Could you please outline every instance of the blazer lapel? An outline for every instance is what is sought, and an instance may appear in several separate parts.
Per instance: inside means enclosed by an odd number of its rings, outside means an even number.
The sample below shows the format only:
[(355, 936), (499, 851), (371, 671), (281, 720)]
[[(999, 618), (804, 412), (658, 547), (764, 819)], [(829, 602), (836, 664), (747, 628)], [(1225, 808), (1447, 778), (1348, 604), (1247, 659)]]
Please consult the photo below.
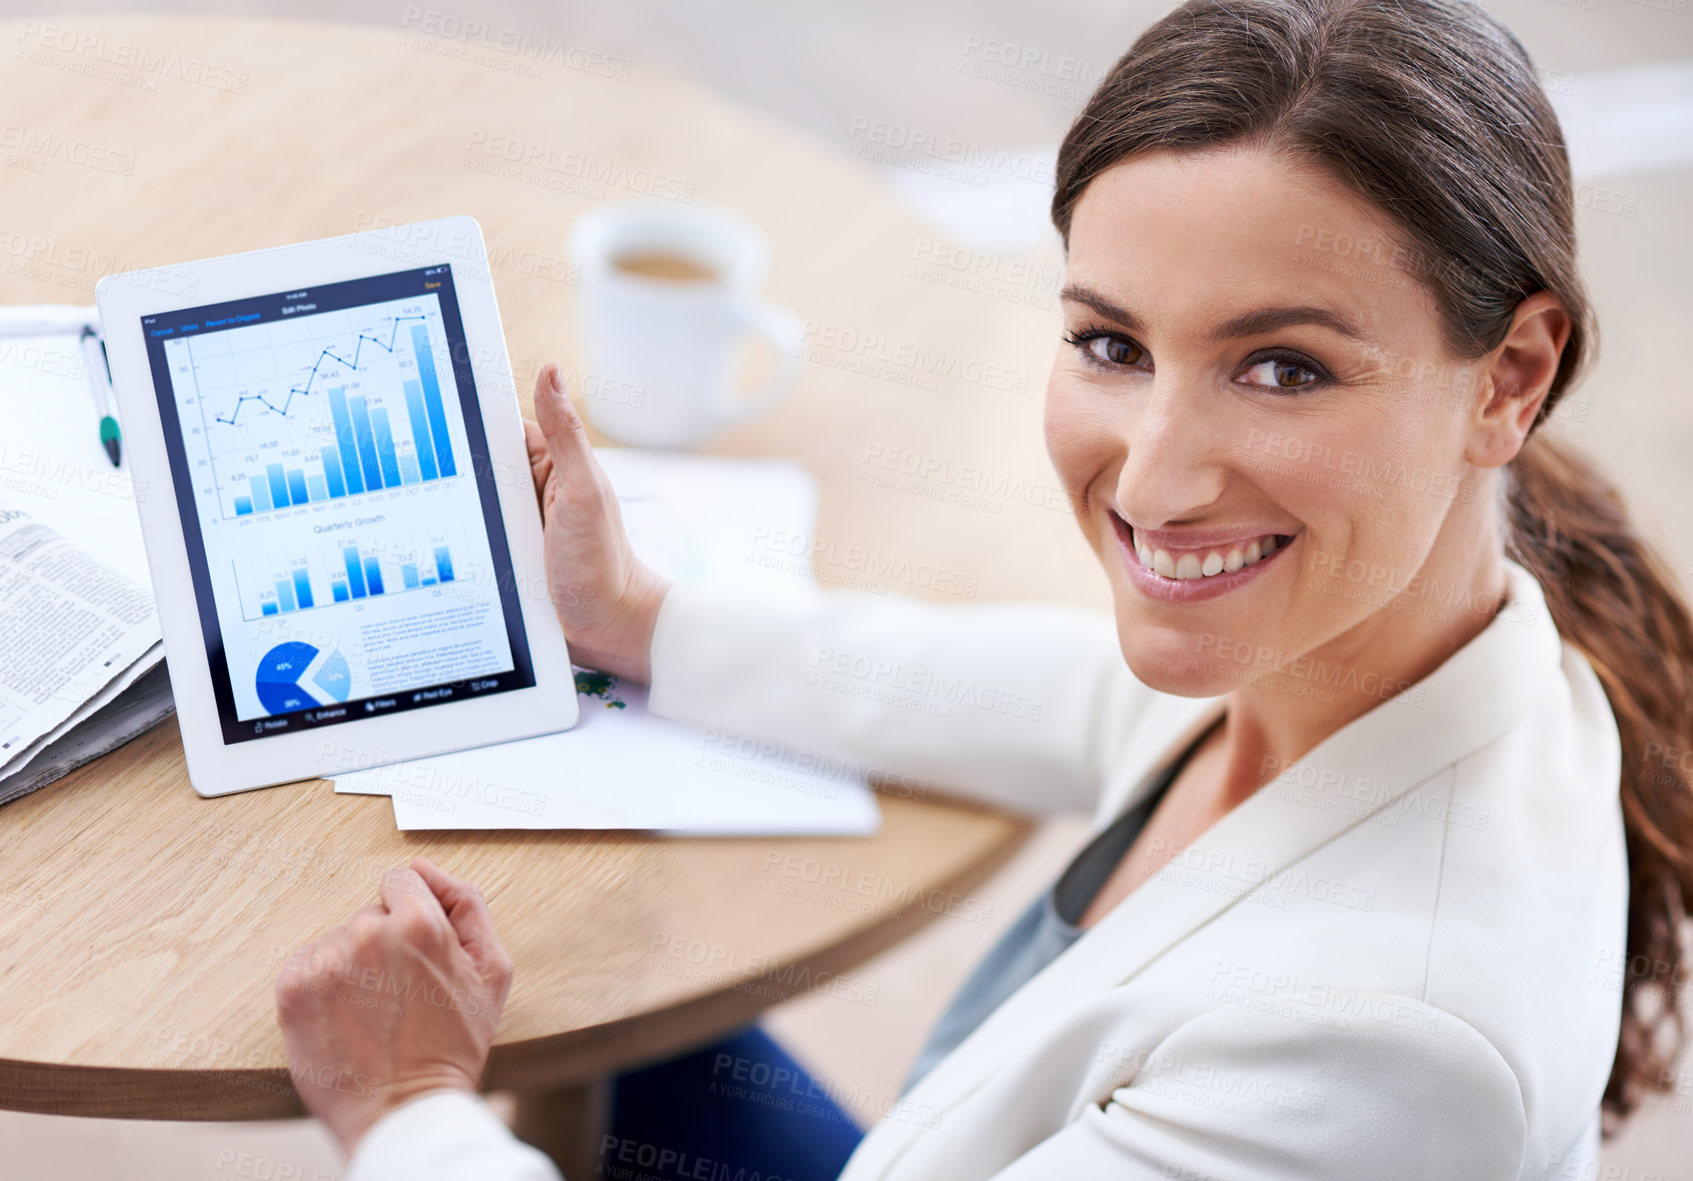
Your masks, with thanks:
[[(1224, 817), (1178, 858), (1175, 866), (1141, 885), (1081, 939), (1003, 1004), (907, 1096), (917, 1110), (944, 1110), (963, 1100), (1019, 1049), (1044, 1041), (1079, 1004), (1128, 980), (1252, 889), (1510, 729), (1555, 676), (1562, 649), (1539, 587), (1522, 567), (1508, 561), (1509, 603), (1477, 637), (1416, 686), (1346, 725)], [(884, 1123), (865, 1144), (866, 1160), (891, 1165), (918, 1129)], [(1196, 718), (1190, 701), (1185, 742), (1222, 707), (1212, 698)]]

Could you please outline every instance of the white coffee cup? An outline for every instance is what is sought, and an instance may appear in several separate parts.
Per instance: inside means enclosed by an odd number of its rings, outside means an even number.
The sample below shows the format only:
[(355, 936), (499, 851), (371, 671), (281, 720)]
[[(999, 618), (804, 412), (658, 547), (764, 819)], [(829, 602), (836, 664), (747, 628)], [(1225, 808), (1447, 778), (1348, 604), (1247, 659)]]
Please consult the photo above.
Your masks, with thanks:
[[(756, 293), (768, 270), (769, 250), (761, 233), (745, 219), (723, 208), (632, 202), (595, 210), (576, 220), (569, 237), (570, 258), (580, 267), (579, 317), (584, 355), (581, 404), (596, 427), (621, 443), (672, 449), (697, 445), (721, 429), (763, 413), (791, 391), (803, 347), (804, 326), (792, 313), (760, 303)], [(743, 395), (733, 388), (738, 347), (749, 334), (765, 338), (777, 353), (777, 370), (762, 389)]]

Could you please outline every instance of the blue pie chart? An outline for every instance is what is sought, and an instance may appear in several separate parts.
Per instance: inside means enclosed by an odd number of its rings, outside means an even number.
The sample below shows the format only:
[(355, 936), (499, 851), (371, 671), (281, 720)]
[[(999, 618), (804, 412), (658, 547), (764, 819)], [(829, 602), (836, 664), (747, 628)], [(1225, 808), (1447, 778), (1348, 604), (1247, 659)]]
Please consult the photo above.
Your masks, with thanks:
[(317, 706), (320, 702), (300, 686), (299, 682), (319, 650), (303, 642), (285, 642), (270, 649), (259, 661), (255, 679), (255, 690), (262, 706), (272, 715), (293, 712)]

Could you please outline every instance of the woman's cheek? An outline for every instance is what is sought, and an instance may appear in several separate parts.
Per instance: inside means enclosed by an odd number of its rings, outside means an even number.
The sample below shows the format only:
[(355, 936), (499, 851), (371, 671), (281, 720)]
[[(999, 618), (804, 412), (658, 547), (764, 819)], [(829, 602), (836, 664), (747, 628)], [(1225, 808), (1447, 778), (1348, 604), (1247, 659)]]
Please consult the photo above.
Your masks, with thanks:
[(1049, 383), (1045, 409), (1045, 434), (1048, 453), (1055, 470), (1072, 497), (1086, 490), (1096, 477), (1124, 455), (1125, 447), (1118, 424), (1114, 423), (1108, 409), (1107, 400), (1087, 383), (1056, 369)]

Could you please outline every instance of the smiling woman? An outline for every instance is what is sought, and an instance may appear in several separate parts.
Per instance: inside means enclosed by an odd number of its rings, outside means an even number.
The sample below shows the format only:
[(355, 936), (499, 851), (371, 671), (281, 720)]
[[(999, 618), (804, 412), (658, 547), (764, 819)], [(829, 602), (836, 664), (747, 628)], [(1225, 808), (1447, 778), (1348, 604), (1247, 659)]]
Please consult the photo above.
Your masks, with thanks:
[[(1558, 632), (1596, 669), (1618, 723), (1631, 887), (1626, 963), (1615, 952), (1624, 1018), (1604, 1103), (1614, 1117), (1669, 1083), (1680, 1040), (1681, 923), (1693, 902), (1693, 792), (1681, 767), (1662, 752), (1693, 749), (1693, 626), (1672, 578), (1635, 532), (1613, 487), (1581, 459), (1536, 431), (1578, 376), (1595, 329), (1575, 261), (1571, 172), (1559, 124), (1519, 41), (1479, 9), (1464, 3), (1300, 3), (1197, 0), (1155, 25), (1102, 83), (1062, 145), (1052, 210), (1071, 257), (1065, 300), (1072, 356), (1059, 355), (1048, 397), (1049, 443), (1107, 571), (1144, 592), (1116, 596), (1128, 663), (1157, 687), (1188, 695), (1224, 690), (1233, 670), (1204, 659), (1192, 618), (1162, 607), (1225, 593), (1289, 545), (1306, 550), (1279, 584), (1215, 609), (1204, 625), (1299, 653), (1369, 651), (1412, 684), (1481, 631), (1486, 616), (1472, 611), (1420, 626), (1428, 599), (1499, 603), (1502, 553), (1523, 564), (1541, 585)], [(1339, 454), (1372, 478), (1331, 482), (1325, 461)], [(1369, 594), (1335, 595), (1336, 570)]]
[[(1047, 449), (1112, 589), (1115, 618), (1036, 604), (933, 605), (867, 596), (772, 600), (658, 578), (633, 557), (610, 492), (552, 369), (538, 386), (530, 449), (546, 515), (548, 566), (575, 594), (554, 603), (577, 656), (650, 685), (654, 713), (961, 789), (1011, 808), (1091, 810), (1095, 835), (982, 962), (940, 1020), (902, 1095), (845, 1163), (849, 1181), (1044, 1181), (1052, 1177), (1489, 1181), (1597, 1176), (1602, 1110), (1617, 1118), (1673, 1076), (1682, 919), (1693, 896), (1693, 801), (1681, 752), (1693, 749), (1693, 625), (1671, 579), (1635, 533), (1609, 484), (1539, 432), (1580, 369), (1593, 329), (1574, 261), (1571, 177), (1559, 128), (1521, 44), (1479, 8), (1459, 0), (1190, 0), (1151, 27), (1103, 80), (1061, 148), (1052, 215), (1066, 242), (1065, 323), (1045, 402)], [(357, 1150), (353, 1181), (455, 1175), (549, 1177), (470, 1097), (429, 1080), (475, 1078), (481, 1057), (430, 1053), (432, 1014), (408, 1014), (420, 1050), (369, 1035), (368, 1016), (321, 1003), (283, 978), (283, 1020), (296, 1056), (398, 1074), (418, 1100), (352, 1108), (334, 1093), (304, 1097)], [(655, 1086), (620, 1090), (612, 1141), (660, 1145), (724, 1174), (833, 1177), (817, 1136), (713, 1106), (685, 1063)], [(413, 953), (462, 973), (499, 943), (468, 887), (422, 867), (446, 914), (425, 906), (432, 944), (372, 913), (330, 938), (355, 966)], [(502, 996), (510, 971), (486, 973), (485, 991)], [(819, 676), (843, 657), (862, 677)]]

